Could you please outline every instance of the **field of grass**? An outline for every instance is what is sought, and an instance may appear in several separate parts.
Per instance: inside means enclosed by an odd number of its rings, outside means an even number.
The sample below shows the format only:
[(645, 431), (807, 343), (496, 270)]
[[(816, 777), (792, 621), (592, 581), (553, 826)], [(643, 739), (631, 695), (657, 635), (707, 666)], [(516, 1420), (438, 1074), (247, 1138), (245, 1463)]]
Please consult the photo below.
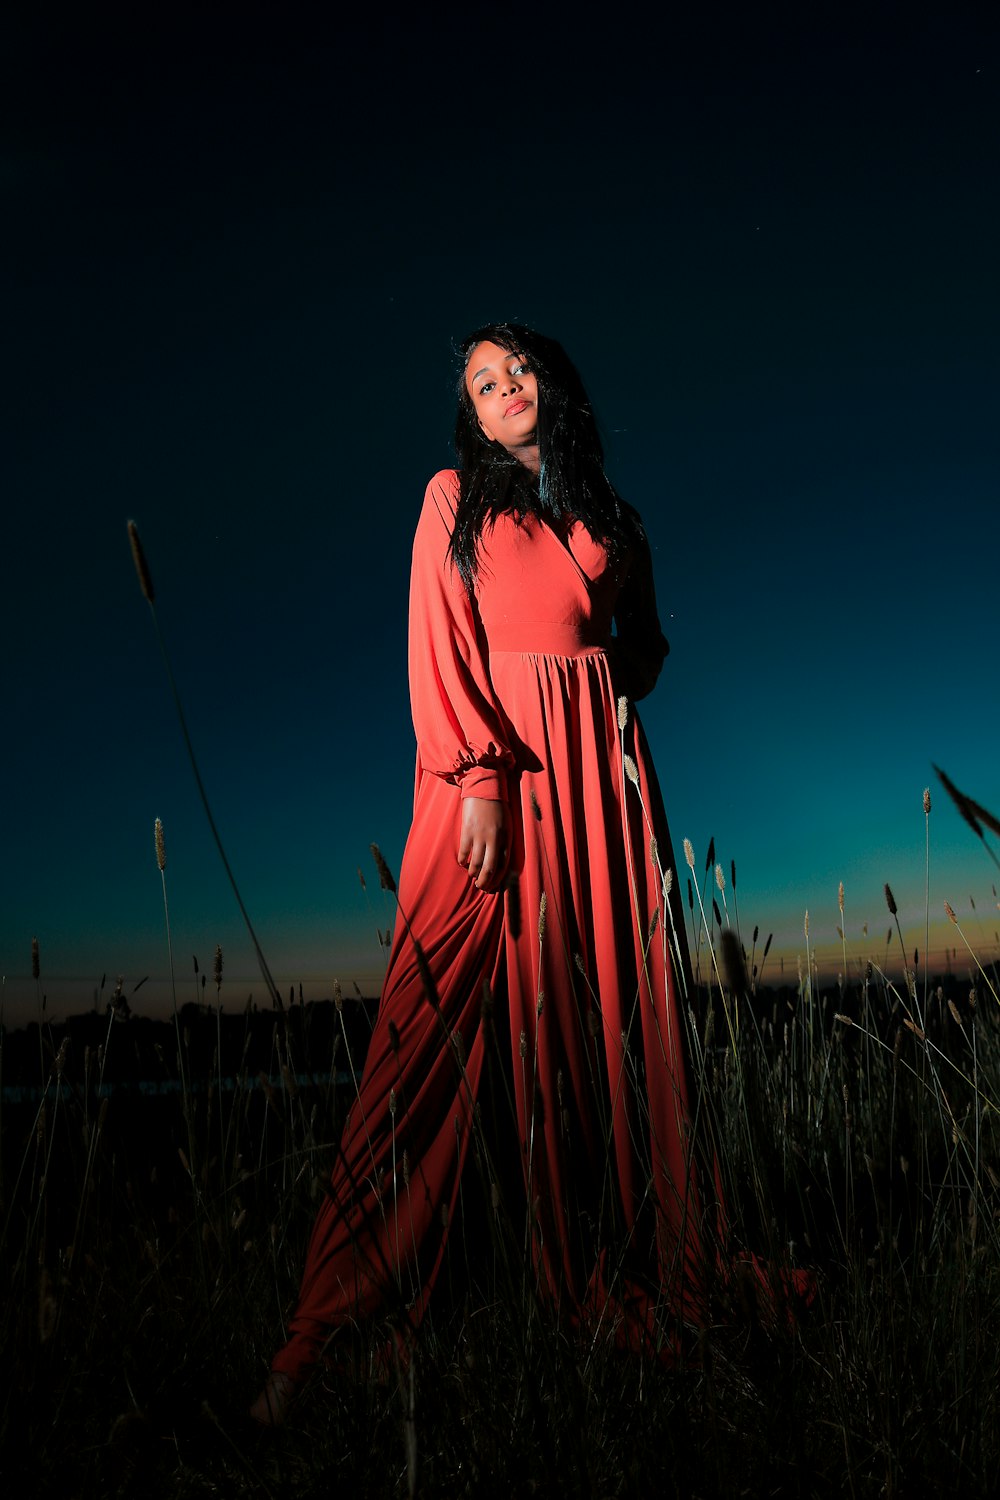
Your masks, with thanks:
[[(963, 959), (939, 982), (907, 957), (927, 936), (901, 932), (890, 887), (885, 894), (898, 957), (844, 950), (841, 981), (823, 992), (808, 956), (797, 988), (762, 988), (767, 943), (744, 934), (712, 848), (701, 869), (685, 842), (694, 980), (684, 1014), (702, 1156), (714, 1165), (726, 1214), (705, 1275), (713, 1290), (706, 1318), (681, 1338), (667, 1313), (640, 1352), (625, 1349), (613, 1321), (561, 1322), (535, 1288), (523, 1227), (475, 1165), (466, 1174), (429, 1313), (415, 1330), (389, 1298), (382, 1321), (356, 1329), (306, 1388), (284, 1428), (262, 1433), (247, 1418), (295, 1300), (307, 1241), (364, 1057), (365, 1009), (340, 998), (326, 1007), (284, 1006), (244, 911), (274, 1010), (262, 1015), (222, 1014), (223, 955), (216, 954), (214, 1003), (177, 1007), (165, 1035), (151, 1031), (116, 990), (103, 1017), (55, 1029), (39, 1017), (27, 1040), (0, 1035), (0, 1083), (32, 1083), (34, 1093), (0, 1106), (0, 1273), (4, 1278), (0, 1476), (5, 1495), (80, 1497), (294, 1496), (509, 1497), (992, 1496), (1000, 1490), (1000, 1140), (1000, 981), (994, 964), (976, 956), (952, 916)], [(661, 871), (664, 893), (658, 932), (646, 934), (651, 961), (673, 962), (676, 871)], [(983, 847), (1000, 821), (940, 778)], [(795, 1267), (809, 1270), (815, 1294), (809, 1305), (779, 1295)], [(171, 684), (208, 821), (239, 899), (205, 794), (171, 673)], [(129, 528), (138, 577), (156, 623), (153, 586), (134, 526)], [(170, 947), (163, 829), (154, 837)], [(660, 862), (654, 840), (635, 856)], [(930, 796), (923, 808), (930, 860)]]
[[(281, 1431), (261, 1434), (245, 1418), (296, 1294), (307, 1238), (364, 1052), (365, 1010), (357, 1001), (233, 1017), (216, 1005), (187, 1005), (157, 1039), (116, 995), (89, 1030), (32, 1028), (30, 1043), (35, 1098), (0, 1113), (0, 1265), (4, 1279), (0, 1477), (6, 1494), (77, 1496), (327, 1495), (644, 1496), (995, 1494), (1000, 1474), (1000, 1363), (1000, 1006), (996, 973), (968, 953), (967, 977), (916, 982), (899, 932), (900, 977), (845, 950), (844, 979), (837, 988), (762, 989), (754, 973), (756, 948), (711, 907), (710, 889), (725, 905), (726, 881), (709, 858), (700, 894), (690, 858), (700, 982), (688, 1004), (689, 1043), (700, 1110), (727, 1204), (727, 1264), (752, 1251), (778, 1284), (782, 1267), (808, 1267), (816, 1278), (813, 1305), (768, 1309), (738, 1275), (720, 1281), (707, 1325), (692, 1332), (682, 1358), (623, 1351), (613, 1329), (567, 1327), (536, 1297), (522, 1251), (524, 1226), (507, 1222), (470, 1172), (429, 1316), (406, 1336), (390, 1309), (383, 1324), (358, 1330), (333, 1367), (320, 1370)], [(9, 1083), (14, 1038), (0, 1052), (0, 1078)], [(155, 1096), (125, 1086), (128, 1079), (160, 1083)]]

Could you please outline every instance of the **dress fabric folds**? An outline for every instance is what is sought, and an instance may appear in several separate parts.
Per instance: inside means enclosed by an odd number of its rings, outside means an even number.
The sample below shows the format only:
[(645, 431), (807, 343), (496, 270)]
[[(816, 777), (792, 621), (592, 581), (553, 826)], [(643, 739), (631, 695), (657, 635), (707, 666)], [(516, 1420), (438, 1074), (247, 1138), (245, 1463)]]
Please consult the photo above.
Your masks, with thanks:
[[(518, 1155), (525, 1192), (531, 1272), (542, 1295), (575, 1318), (616, 1306), (647, 1329), (657, 1308), (677, 1321), (698, 1321), (702, 1292), (701, 1213), (694, 1174), (684, 1034), (688, 964), (682, 916), (674, 907), (678, 882), (661, 797), (630, 695), (649, 691), (667, 648), (657, 620), (649, 554), (644, 547), (615, 567), (581, 524), (502, 516), (483, 534), (475, 598), (469, 596), (448, 553), (459, 489), (457, 473), (443, 470), (429, 484), (414, 542), (410, 606), (409, 667), (417, 757), (413, 821), (399, 873), (397, 919), (385, 984), (364, 1071), (309, 1247), (299, 1302), (273, 1369), (301, 1378), (337, 1330), (391, 1306), (419, 1318), (439, 1268), (468, 1152), (488, 1049), (509, 1032), (507, 1127), (489, 1149)], [(480, 893), (457, 858), (464, 796), (508, 801), (512, 831), (511, 890)]]

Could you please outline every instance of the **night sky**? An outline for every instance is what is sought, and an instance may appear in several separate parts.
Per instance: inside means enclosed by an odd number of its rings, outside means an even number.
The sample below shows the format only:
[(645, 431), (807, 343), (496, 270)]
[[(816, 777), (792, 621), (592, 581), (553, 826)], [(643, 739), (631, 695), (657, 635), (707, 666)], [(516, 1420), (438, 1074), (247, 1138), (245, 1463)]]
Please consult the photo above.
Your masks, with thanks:
[(642, 707), (677, 848), (690, 837), (701, 877), (710, 836), (736, 892), (743, 935), (775, 933), (765, 978), (794, 977), (807, 909), (811, 944), (826, 969), (841, 968), (837, 887), (845, 881), (848, 955), (884, 958), (891, 882), (907, 948), (924, 950), (924, 786), (932, 787), (930, 905), (939, 943), (962, 943), (938, 921), (947, 898), (981, 955), (995, 952), (997, 870), (934, 781), (932, 761), (986, 807), (1000, 813), (997, 566), (1000, 60), (995, 6), (873, 4), (861, 9), (754, 5), (663, 8), (655, 22), (615, 5), (597, 29), (576, 6), (361, 9), (353, 20), (297, 31), (282, 8), (105, 17), (84, 6), (0, 23), (3, 339), (3, 772), (0, 949), (7, 1023), (35, 1014), (30, 942), (37, 934), (49, 1015), (87, 1009), (104, 973), (149, 1012), (166, 1003), (168, 964), (153, 818), (164, 822), (171, 926), (181, 1001), (223, 945), (227, 1004), (268, 1000), (199, 802), (151, 622), (130, 561), (125, 521), (137, 522), (157, 589), (157, 609), (219, 829), (276, 980), (318, 999), (339, 979), (373, 992), (383, 962), (375, 932), (393, 920), (367, 851), (373, 840), (398, 867), (412, 798), (413, 747), (406, 682), (406, 608), (410, 542), (427, 478), (450, 463), (456, 338), (488, 318), (523, 320), (559, 338), (580, 367), (601, 422), (612, 478), (648, 524), (669, 658), (656, 694)]

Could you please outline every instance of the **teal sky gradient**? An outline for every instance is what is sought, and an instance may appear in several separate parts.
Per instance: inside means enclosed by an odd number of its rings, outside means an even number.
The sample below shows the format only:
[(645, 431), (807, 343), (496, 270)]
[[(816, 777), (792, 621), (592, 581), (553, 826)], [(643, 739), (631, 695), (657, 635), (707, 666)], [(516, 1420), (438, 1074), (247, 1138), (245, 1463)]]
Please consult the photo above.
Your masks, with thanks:
[(149, 979), (134, 1003), (162, 1006), (169, 974), (152, 820), (165, 822), (171, 926), (182, 997), (222, 943), (228, 1003), (267, 1000), (199, 805), (147, 610), (132, 573), (124, 522), (137, 520), (156, 584), (159, 615), (218, 825), (272, 968), (282, 987), (378, 986), (377, 928), (392, 923), (367, 851), (374, 840), (397, 867), (407, 828), (414, 762), (404, 659), (409, 545), (426, 479), (451, 462), (452, 340), (488, 317), (517, 317), (559, 337), (581, 369), (606, 435), (609, 473), (648, 524), (669, 657), (657, 692), (642, 708), (677, 849), (690, 837), (700, 877), (711, 836), (728, 879), (733, 858), (744, 941), (756, 924), (794, 971), (806, 913), (824, 968), (837, 969), (837, 882), (845, 881), (850, 955), (882, 958), (889, 921), (882, 884), (893, 885), (907, 949), (924, 949), (924, 786), (932, 786), (931, 949), (957, 940), (940, 922), (948, 899), (983, 957), (995, 953), (997, 870), (934, 782), (932, 761), (984, 805), (1000, 812), (995, 564), (998, 553), (998, 32), (983, 11), (959, 6), (897, 24), (881, 12), (779, 12), (766, 27), (749, 8), (707, 7), (697, 20), (642, 20), (626, 6), (598, 37), (546, 11), (516, 53), (517, 86), (500, 106), (494, 78), (509, 67), (484, 19), (354, 21), (304, 37), (246, 15), (231, 25), (138, 17), (122, 30), (75, 14), (11, 28), (0, 161), (10, 225), (0, 251), (10, 293), (4, 383), (3, 703), (0, 941), (7, 1023), (34, 1014), (30, 939), (41, 941), (43, 989), (58, 1012), (85, 1008), (101, 978)]

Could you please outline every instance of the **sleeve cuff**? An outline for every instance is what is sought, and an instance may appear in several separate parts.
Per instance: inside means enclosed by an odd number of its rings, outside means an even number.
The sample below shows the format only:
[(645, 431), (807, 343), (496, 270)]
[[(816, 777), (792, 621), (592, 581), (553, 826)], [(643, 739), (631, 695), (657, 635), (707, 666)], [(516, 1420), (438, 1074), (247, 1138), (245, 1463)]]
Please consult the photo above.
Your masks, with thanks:
[(504, 772), (490, 767), (471, 767), (461, 778), (461, 798), (475, 797), (507, 803), (508, 799), (507, 779)]

